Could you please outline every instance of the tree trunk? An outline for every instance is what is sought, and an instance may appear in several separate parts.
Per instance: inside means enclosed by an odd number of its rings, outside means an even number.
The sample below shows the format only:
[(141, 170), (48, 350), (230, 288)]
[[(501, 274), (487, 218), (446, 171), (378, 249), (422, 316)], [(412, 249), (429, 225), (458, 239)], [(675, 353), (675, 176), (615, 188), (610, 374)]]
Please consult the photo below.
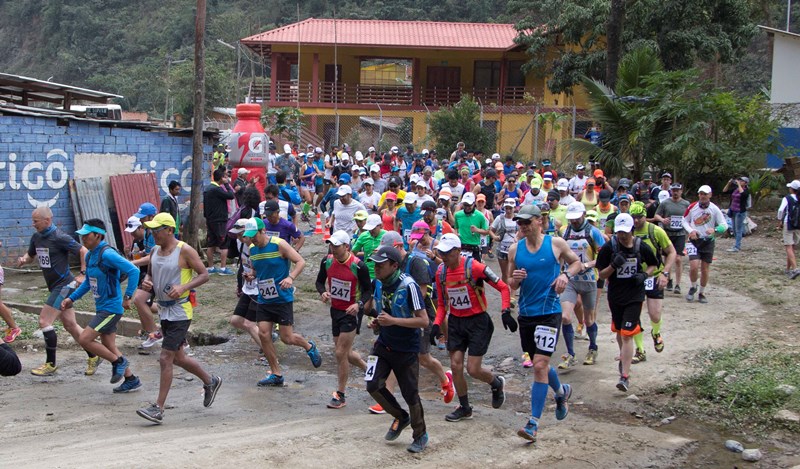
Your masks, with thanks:
[(625, 12), (625, 0), (611, 0), (611, 4), (609, 18), (606, 27), (607, 53), (605, 83), (610, 89), (614, 89), (617, 77), (617, 73), (621, 54), (621, 36), (623, 27)]
[(194, 103), (193, 116), (193, 147), (190, 210), (187, 227), (184, 233), (187, 244), (199, 249), (198, 233), (202, 214), (201, 210), (203, 183), (203, 163), (204, 159), (203, 144), (203, 129), (205, 96), (204, 51), (204, 38), (206, 18), (206, 0), (197, 0), (195, 31), (195, 55), (194, 59), (195, 69)]

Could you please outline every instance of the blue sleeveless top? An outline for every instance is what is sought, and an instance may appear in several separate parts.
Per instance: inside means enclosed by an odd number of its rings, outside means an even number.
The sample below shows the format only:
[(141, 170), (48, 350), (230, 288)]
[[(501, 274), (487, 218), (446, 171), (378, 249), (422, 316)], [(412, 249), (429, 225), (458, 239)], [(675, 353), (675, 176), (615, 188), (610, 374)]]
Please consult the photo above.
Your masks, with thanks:
[(518, 241), (515, 260), (516, 268), (526, 270), (527, 276), (522, 282), (520, 287), (519, 308), (519, 315), (527, 317), (561, 313), (561, 308), (559, 296), (551, 285), (560, 274), (560, 264), (553, 254), (551, 236), (545, 235), (541, 246), (537, 252), (531, 253), (527, 248), (525, 239)]
[(250, 261), (255, 272), (258, 291), (257, 303), (262, 304), (281, 304), (293, 302), (294, 296), (294, 288), (284, 289), (280, 287), (279, 283), (289, 275), (290, 260), (283, 258), (280, 254), (278, 245), (280, 238), (271, 236), (264, 247), (259, 247), (254, 244), (250, 246)]

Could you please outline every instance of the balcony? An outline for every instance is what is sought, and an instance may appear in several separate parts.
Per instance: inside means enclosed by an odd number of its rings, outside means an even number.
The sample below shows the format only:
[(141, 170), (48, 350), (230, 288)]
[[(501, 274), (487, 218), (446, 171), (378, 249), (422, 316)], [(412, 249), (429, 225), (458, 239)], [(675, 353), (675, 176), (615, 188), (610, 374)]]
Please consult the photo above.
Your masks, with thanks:
[(500, 88), (428, 88), (420, 85), (418, 96), (419, 104), (415, 104), (415, 86), (386, 86), (345, 83), (319, 82), (317, 88), (309, 81), (286, 80), (275, 82), (275, 93), (274, 100), (270, 99), (268, 88), (251, 86), (250, 100), (254, 102), (269, 102), (275, 105), (290, 105), (297, 104), (330, 106), (335, 104), (355, 107), (368, 106), (437, 107), (455, 104), (467, 93), (486, 105), (501, 105), (520, 106), (532, 104), (525, 99), (528, 92), (524, 86), (505, 87), (502, 94)]

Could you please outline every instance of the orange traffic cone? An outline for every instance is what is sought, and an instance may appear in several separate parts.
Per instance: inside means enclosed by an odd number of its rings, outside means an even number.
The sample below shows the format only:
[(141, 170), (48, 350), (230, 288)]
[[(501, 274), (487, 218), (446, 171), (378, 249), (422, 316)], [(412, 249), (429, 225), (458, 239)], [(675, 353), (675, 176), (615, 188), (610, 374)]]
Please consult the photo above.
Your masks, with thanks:
[(329, 230), (324, 230), (323, 237), (323, 241), (326, 242), (330, 239), (331, 235)]
[(323, 229), (322, 224), (321, 217), (320, 213), (317, 213), (316, 222), (316, 226), (313, 234), (317, 235), (322, 234), (323, 234)]

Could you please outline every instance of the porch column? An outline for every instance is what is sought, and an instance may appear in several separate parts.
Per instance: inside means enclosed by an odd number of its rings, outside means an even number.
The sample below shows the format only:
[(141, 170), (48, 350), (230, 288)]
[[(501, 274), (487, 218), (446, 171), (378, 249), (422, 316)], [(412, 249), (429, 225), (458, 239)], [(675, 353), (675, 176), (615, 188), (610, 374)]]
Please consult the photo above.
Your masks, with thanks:
[(273, 52), (271, 55), (271, 60), (270, 83), (270, 102), (276, 102), (277, 78), (279, 75), (278, 70), (279, 62), (278, 58), (278, 54)]
[(420, 58), (414, 58), (412, 64), (412, 106), (420, 106), (420, 75)]
[(504, 56), (501, 60), (500, 77), (500, 85), (499, 94), (498, 105), (502, 105), (505, 104), (505, 91), (507, 79), (508, 71), (508, 61)]
[(319, 54), (314, 52), (313, 56), (312, 77), (312, 82), (311, 99), (312, 103), (319, 103)]

